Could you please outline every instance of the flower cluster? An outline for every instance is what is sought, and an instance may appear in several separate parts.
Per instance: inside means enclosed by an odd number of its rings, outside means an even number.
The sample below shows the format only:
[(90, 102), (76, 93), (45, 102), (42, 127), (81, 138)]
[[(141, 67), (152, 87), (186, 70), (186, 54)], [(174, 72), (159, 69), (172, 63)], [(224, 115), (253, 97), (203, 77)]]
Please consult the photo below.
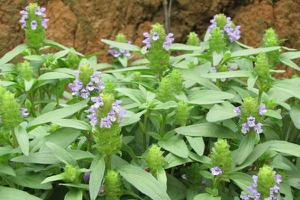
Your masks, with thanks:
[[(257, 121), (257, 120), (254, 116), (250, 116), (248, 117), (246, 122), (242, 124), (241, 132), (244, 134), (248, 133), (250, 130), (250, 128), (253, 128), (256, 133), (259, 134), (263, 132), (262, 125), (263, 127), (263, 124)], [(266, 107), (263, 103), (261, 106), (260, 104), (258, 111), (259, 115), (263, 116), (267, 111)], [(241, 108), (239, 107), (235, 107), (234, 110), (238, 115), (241, 115)]]
[(223, 172), (224, 171), (220, 170), (222, 169), (217, 166), (214, 167), (210, 169), (212, 175), (217, 176), (221, 175)]
[[(144, 45), (145, 43), (145, 48), (148, 49), (151, 47), (151, 43), (152, 41), (156, 41), (159, 40), (160, 37), (158, 33), (156, 32), (151, 33), (145, 32), (143, 34), (145, 38), (143, 41)], [(174, 34), (172, 33), (168, 33), (163, 43), (163, 48), (166, 50), (168, 50), (172, 43), (173, 43), (174, 39)]]
[(94, 74), (90, 76), (90, 81), (85, 85), (78, 77), (71, 83), (69, 83), (68, 87), (71, 89), (72, 93), (72, 95), (79, 96), (85, 99), (87, 99), (90, 95), (91, 92), (98, 92), (104, 89), (104, 83), (100, 80), (100, 76), (96, 74)]
[(117, 100), (113, 102), (111, 109), (107, 114), (104, 118), (103, 116), (99, 121), (97, 112), (100, 107), (104, 106), (104, 102), (101, 96), (97, 96), (99, 97), (92, 97), (91, 100), (94, 104), (88, 109), (88, 111), (90, 114), (86, 116), (89, 118), (89, 119), (92, 126), (97, 126), (95, 125), (99, 124), (101, 128), (111, 128), (112, 124), (118, 120), (119, 121), (122, 119), (126, 111), (126, 110), (120, 107), (120, 106), (122, 102), (121, 100)]
[[(252, 175), (252, 181), (253, 179), (252, 185), (247, 187), (248, 193), (250, 194), (241, 194), (240, 198), (243, 200), (252, 200), (250, 199), (256, 200), (260, 200), (263, 198), (261, 194), (258, 190), (258, 180), (259, 180), (258, 176), (254, 175), (253, 177)], [(281, 175), (275, 175), (275, 183), (269, 190), (269, 197), (263, 199), (274, 200), (279, 200), (278, 196), (280, 188), (280, 183), (282, 182), (282, 178)]]
[[(233, 42), (239, 40), (241, 36), (240, 35), (240, 26), (235, 26), (230, 17), (225, 17), (224, 15), (220, 14), (219, 15), (215, 15), (210, 21), (211, 24), (208, 29), (210, 33), (215, 27), (219, 27), (221, 28), (223, 33), (226, 33), (230, 41)], [(223, 18), (226, 19), (226, 20), (221, 19)]]
[[(131, 55), (129, 50), (120, 49), (112, 47), (111, 46), (108, 52), (109, 54), (116, 58), (121, 57), (130, 57)], [(132, 42), (130, 41), (126, 42), (129, 44), (132, 44)]]
[[(40, 17), (41, 19), (40, 25), (45, 29), (47, 28), (47, 24), (49, 20), (46, 16), (45, 11), (47, 10), (44, 7), (36, 6), (34, 12), (34, 13), (36, 17)], [(20, 11), (21, 17), (20, 22), (21, 26), (24, 30), (25, 27), (26, 29), (27, 21), (29, 18), (29, 7), (28, 5), (25, 9), (25, 10)], [(31, 30), (36, 30), (38, 28), (39, 22), (35, 19), (34, 19), (29, 22)]]

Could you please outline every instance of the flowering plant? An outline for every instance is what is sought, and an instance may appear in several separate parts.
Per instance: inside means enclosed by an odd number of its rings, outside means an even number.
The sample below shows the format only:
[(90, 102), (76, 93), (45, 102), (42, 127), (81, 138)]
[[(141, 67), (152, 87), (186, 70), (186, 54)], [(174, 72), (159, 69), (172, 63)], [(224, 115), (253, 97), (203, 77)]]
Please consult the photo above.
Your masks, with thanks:
[(230, 199), (257, 200), (300, 199), (300, 170), (299, 166), (300, 150), (300, 118), (299, 95), (300, 78), (296, 76), (290, 79), (276, 79), (274, 74), (283, 72), (276, 69), (276, 64), (284, 64), (296, 70), (300, 69), (292, 60), (300, 57), (300, 52), (283, 47), (275, 31), (271, 28), (266, 31), (259, 48), (248, 47), (238, 41), (242, 36), (240, 26), (234, 24), (232, 19), (222, 14), (215, 15), (202, 41), (196, 33), (189, 33), (186, 44), (175, 43), (176, 34), (166, 32), (161, 24), (154, 24), (151, 29), (143, 34), (142, 48), (129, 42), (123, 34), (118, 34), (115, 41), (105, 39), (101, 41), (109, 46), (108, 54), (112, 57), (110, 65), (97, 62), (96, 56), (86, 56), (73, 49), (44, 38), (47, 22), (45, 9), (33, 3), (21, 11), (21, 27), (25, 30), (26, 44), (20, 45), (0, 58), (0, 196), (7, 200), (22, 199), (30, 200), (53, 199), (117, 200), (121, 199), (192, 200), (209, 199), (213, 200)]

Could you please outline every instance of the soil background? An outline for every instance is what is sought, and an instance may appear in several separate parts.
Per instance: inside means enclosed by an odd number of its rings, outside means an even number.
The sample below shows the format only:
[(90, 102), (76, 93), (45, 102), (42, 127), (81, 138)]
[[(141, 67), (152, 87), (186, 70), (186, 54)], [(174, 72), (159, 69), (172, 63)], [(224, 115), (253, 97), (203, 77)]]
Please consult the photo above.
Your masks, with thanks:
[[(83, 53), (91, 53), (98, 52), (101, 59), (105, 59), (107, 50), (105, 45), (100, 42), (101, 38), (113, 39), (116, 34), (122, 32), (131, 40), (136, 44), (141, 45), (142, 37), (142, 32), (150, 30), (151, 24), (157, 22), (164, 23), (165, 18), (164, 13), (163, 0), (42, 0), (37, 2), (47, 8), (47, 16), (50, 20), (47, 32), (47, 37), (68, 46), (71, 46)], [(193, 30), (202, 37), (205, 32), (213, 15), (219, 13), (223, 13), (232, 17), (235, 23), (241, 25), (242, 37), (241, 41), (248, 45), (259, 46), (264, 30), (269, 27), (274, 27), (285, 45), (292, 48), (300, 49), (300, 0), (173, 0), (170, 19), (171, 23), (170, 30), (174, 33), (177, 42), (184, 42), (188, 33)], [(24, 34), (18, 22), (20, 18), (19, 11), (24, 8), (29, 1), (23, 0), (0, 0), (0, 56), (18, 44), (24, 42)]]

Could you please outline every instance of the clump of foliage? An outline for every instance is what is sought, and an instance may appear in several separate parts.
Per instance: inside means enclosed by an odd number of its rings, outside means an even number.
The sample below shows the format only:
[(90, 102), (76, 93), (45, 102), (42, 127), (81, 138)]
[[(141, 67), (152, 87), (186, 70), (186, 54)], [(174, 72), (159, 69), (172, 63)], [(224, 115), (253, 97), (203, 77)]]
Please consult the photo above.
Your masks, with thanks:
[(102, 39), (110, 48), (111, 64), (98, 63), (96, 56), (85, 56), (74, 49), (45, 38), (47, 23), (45, 9), (32, 2), (21, 13), (21, 26), (24, 30), (26, 41), (0, 58), (0, 196), (7, 200), (22, 199), (34, 200), (51, 199), (117, 200), (121, 199), (186, 200), (209, 199), (213, 200), (230, 199), (256, 200), (300, 199), (300, 137), (300, 96), (299, 92), (300, 78), (296, 76), (290, 79), (276, 79), (274, 74), (283, 72), (276, 69), (276, 64), (284, 64), (296, 70), (300, 69), (292, 60), (300, 57), (299, 52), (284, 47), (273, 29), (267, 29), (259, 48), (251, 48), (237, 41), (241, 38), (240, 27), (223, 14), (215, 15), (202, 41), (196, 33), (189, 33), (186, 44), (174, 43), (174, 35), (166, 32), (161, 24), (154, 24), (151, 30), (144, 33), (144, 47), (135, 46), (120, 32), (114, 41)]

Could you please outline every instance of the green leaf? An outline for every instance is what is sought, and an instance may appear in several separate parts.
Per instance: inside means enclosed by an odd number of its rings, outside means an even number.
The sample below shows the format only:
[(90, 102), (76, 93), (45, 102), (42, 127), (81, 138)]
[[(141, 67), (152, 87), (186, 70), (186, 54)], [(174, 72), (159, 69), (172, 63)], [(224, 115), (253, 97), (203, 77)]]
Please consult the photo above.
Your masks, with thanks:
[(251, 185), (252, 183), (252, 179), (250, 175), (240, 172), (232, 172), (231, 174), (230, 172), (229, 178), (234, 181), (235, 184), (239, 186), (242, 190), (246, 190), (246, 187)]
[(219, 104), (215, 104), (209, 111), (207, 114), (206, 119), (209, 122), (216, 122), (225, 120), (230, 119), (234, 117), (238, 116), (238, 115), (234, 110), (235, 107), (231, 104), (229, 102), (225, 102), (220, 105)]
[(71, 189), (66, 195), (64, 199), (65, 200), (82, 200), (83, 196), (83, 194), (82, 190), (76, 189)]
[(29, 194), (29, 193), (19, 190), (12, 188), (0, 186), (0, 195), (1, 199), (6, 200), (43, 200), (39, 198)]
[(49, 183), (45, 184), (41, 184), (41, 183), (44, 178), (43, 176), (37, 173), (30, 173), (25, 171), (24, 168), (19, 170), (18, 170), (16, 175), (15, 177), (11, 177), (10, 180), (16, 184), (27, 188), (37, 189), (46, 190), (52, 189), (52, 185)]
[(202, 156), (204, 152), (205, 146), (204, 142), (202, 137), (194, 137), (186, 136), (187, 139), (190, 145), (196, 153), (200, 156)]
[(26, 129), (26, 123), (24, 123), (20, 124), (18, 127), (14, 128), (16, 129), (14, 130), (17, 141), (24, 155), (28, 156), (29, 154), (29, 139)]
[(300, 157), (300, 145), (288, 142), (286, 141), (275, 140), (271, 141), (265, 142), (270, 145), (270, 149), (278, 152), (286, 154), (297, 157)]
[(293, 106), (290, 111), (290, 116), (294, 124), (297, 129), (300, 129), (300, 107), (298, 106)]
[(251, 165), (252, 164), (264, 153), (268, 150), (270, 146), (269, 143), (261, 143), (263, 144), (258, 144), (253, 150), (251, 153), (243, 163), (243, 164), (239, 166), (235, 169), (236, 171), (244, 168)]
[(165, 160), (167, 164), (165, 167), (165, 169), (167, 169), (177, 166), (182, 165), (186, 163), (192, 162), (193, 161), (189, 158), (183, 158), (173, 155), (175, 154), (169, 153), (165, 158)]
[(175, 131), (179, 134), (187, 136), (201, 137), (205, 137), (224, 138), (236, 138), (235, 134), (228, 128), (221, 125), (216, 124), (212, 123), (201, 123), (199, 124), (195, 124), (193, 125), (176, 128)]
[(199, 90), (197, 91), (191, 91), (188, 97), (189, 101), (189, 103), (193, 104), (202, 105), (207, 105), (211, 104), (220, 103), (224, 102), (224, 100), (229, 99), (231, 99), (235, 97), (234, 95), (226, 92), (221, 91), (209, 90)]
[(63, 108), (48, 112), (39, 116), (31, 121), (29, 124), (29, 127), (38, 125), (50, 122), (54, 120), (61, 119), (70, 116), (86, 107), (87, 105), (87, 100), (84, 100), (80, 102), (75, 104), (66, 106)]
[(149, 173), (138, 167), (131, 165), (124, 165), (118, 169), (119, 172), (122, 177), (136, 188), (141, 192), (149, 197), (154, 200), (170, 200), (170, 198), (163, 187), (161, 187), (160, 183)]
[(173, 135), (166, 135), (163, 139), (158, 142), (159, 146), (160, 146), (164, 149), (172, 153), (177, 156), (184, 158), (188, 158), (189, 152), (187, 147), (183, 139), (183, 138), (178, 135), (171, 134)]
[(255, 134), (251, 132), (245, 136), (243, 136), (240, 144), (238, 149), (233, 152), (233, 158), (234, 162), (238, 165), (242, 164), (249, 155), (253, 150), (256, 142), (256, 136)]
[(205, 193), (201, 193), (203, 194), (199, 194), (194, 197), (193, 200), (221, 200), (221, 197), (216, 197), (209, 195), (211, 194)]
[(170, 47), (169, 49), (171, 50), (175, 50), (190, 51), (202, 51), (203, 49), (203, 48), (199, 46), (195, 46), (189, 45), (178, 43), (173, 43)]
[(280, 119), (281, 121), (282, 117), (280, 113), (280, 109), (279, 111), (271, 110), (267, 110), (267, 112), (263, 115), (277, 119)]
[(150, 69), (146, 66), (132, 66), (134, 67), (129, 67), (120, 69), (108, 70), (104, 72), (106, 73), (118, 73), (122, 72), (135, 71), (148, 70)]
[(181, 200), (185, 199), (187, 191), (187, 190), (184, 184), (174, 177), (168, 174), (167, 177), (168, 181), (167, 182), (167, 192), (172, 200)]
[(11, 159), (11, 161), (16, 162), (27, 163), (44, 164), (56, 164), (58, 163), (58, 159), (54, 156), (52, 152), (39, 152), (35, 153), (30, 153), (29, 156), (19, 156)]
[(3, 174), (12, 176), (16, 176), (16, 174), (13, 168), (6, 164), (0, 164), (0, 174)]
[(46, 144), (54, 154), (57, 159), (66, 164), (69, 164), (74, 166), (77, 165), (75, 160), (74, 159), (71, 154), (61, 147), (53, 143), (49, 142), (46, 143)]
[(144, 111), (137, 113), (135, 113), (127, 110), (124, 116), (121, 121), (120, 126), (122, 126), (120, 127), (125, 126), (136, 123), (136, 122), (140, 121), (141, 116), (147, 111), (145, 109)]
[(0, 69), (1, 67), (1, 66), (12, 60), (12, 59), (21, 53), (26, 49), (27, 49), (27, 45), (25, 44), (21, 44), (17, 46), (13, 49), (5, 54), (0, 60)]
[(40, 80), (50, 80), (63, 79), (74, 78), (74, 76), (64, 73), (56, 72), (48, 72), (43, 74), (37, 79)]
[(83, 121), (78, 120), (74, 119), (59, 119), (51, 121), (53, 123), (61, 126), (62, 127), (66, 127), (82, 130), (90, 130), (91, 128), (89, 124)]
[(273, 47), (259, 48), (245, 49), (236, 51), (231, 54), (232, 59), (233, 58), (235, 57), (239, 57), (253, 55), (261, 53), (271, 52), (272, 51), (278, 50), (282, 47), (277, 46), (279, 47)]
[(221, 72), (213, 73), (201, 74), (200, 77), (214, 79), (222, 79), (231, 78), (235, 78), (239, 77), (240, 78), (245, 77), (249, 77), (251, 76), (251, 72), (247, 71), (230, 71), (226, 72)]
[(165, 170), (162, 168), (158, 170), (157, 173), (157, 179), (161, 185), (161, 186), (165, 188), (166, 191), (167, 189), (167, 178)]
[(291, 60), (286, 57), (282, 56), (280, 56), (280, 61), (284, 64), (298, 71), (300, 71), (300, 69), (298, 65)]
[(64, 173), (59, 173), (61, 174), (54, 175), (46, 178), (40, 183), (43, 184), (53, 182), (59, 180), (63, 180), (64, 178)]
[(106, 44), (111, 46), (112, 47), (118, 48), (124, 50), (135, 51), (139, 52), (137, 51), (140, 51), (140, 48), (134, 45), (122, 42), (118, 42), (110, 40), (105, 39), (101, 39), (102, 42)]
[(103, 157), (95, 157), (91, 165), (91, 171), (89, 183), (89, 188), (90, 198), (91, 200), (95, 200), (97, 198), (104, 174), (105, 170), (105, 162)]

